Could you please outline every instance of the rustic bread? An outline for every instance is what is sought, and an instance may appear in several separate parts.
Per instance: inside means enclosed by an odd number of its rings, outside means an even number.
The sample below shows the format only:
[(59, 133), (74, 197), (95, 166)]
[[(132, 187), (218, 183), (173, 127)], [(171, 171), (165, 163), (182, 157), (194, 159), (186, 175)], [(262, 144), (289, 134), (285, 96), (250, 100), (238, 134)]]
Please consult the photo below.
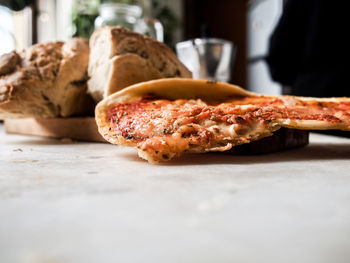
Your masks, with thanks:
[(87, 70), (89, 57), (89, 49), (87, 41), (80, 39), (73, 39), (65, 43), (61, 42), (55, 42), (35, 45), (27, 49), (20, 52), (13, 51), (0, 57), (0, 119), (10, 118), (31, 117), (66, 117), (72, 115), (86, 114), (94, 110), (92, 100), (86, 91)]
[(178, 59), (172, 50), (165, 45), (147, 36), (130, 31), (122, 27), (104, 27), (99, 29), (94, 32), (90, 39), (90, 58), (88, 72), (90, 78), (88, 82), (88, 90), (95, 100), (98, 101), (111, 94), (133, 84), (149, 80), (173, 77), (182, 77), (191, 78), (192, 74)]

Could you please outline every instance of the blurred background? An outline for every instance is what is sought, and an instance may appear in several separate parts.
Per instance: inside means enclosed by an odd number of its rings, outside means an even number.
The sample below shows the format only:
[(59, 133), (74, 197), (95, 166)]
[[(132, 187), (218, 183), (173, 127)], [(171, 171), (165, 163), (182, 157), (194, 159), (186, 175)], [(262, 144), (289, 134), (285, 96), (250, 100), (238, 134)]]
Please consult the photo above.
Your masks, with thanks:
[[(253, 1), (241, 0), (136, 0), (31, 0), (0, 0), (0, 55), (15, 49), (20, 50), (33, 44), (49, 41), (66, 40), (74, 36), (88, 38), (95, 28), (108, 24), (134, 23), (132, 19), (139, 17), (143, 19), (143, 24), (137, 23), (138, 30), (163, 41), (175, 51), (176, 44), (188, 40), (198, 38), (213, 38), (228, 41), (234, 46), (231, 63), (226, 62), (228, 69), (227, 81), (231, 82), (253, 91), (268, 94), (281, 94), (281, 86), (271, 80), (265, 60), (268, 48), (268, 40), (282, 12), (283, 0), (257, 0)], [(115, 17), (116, 11), (114, 4), (129, 5), (140, 8), (123, 9), (124, 20), (120, 21)]]

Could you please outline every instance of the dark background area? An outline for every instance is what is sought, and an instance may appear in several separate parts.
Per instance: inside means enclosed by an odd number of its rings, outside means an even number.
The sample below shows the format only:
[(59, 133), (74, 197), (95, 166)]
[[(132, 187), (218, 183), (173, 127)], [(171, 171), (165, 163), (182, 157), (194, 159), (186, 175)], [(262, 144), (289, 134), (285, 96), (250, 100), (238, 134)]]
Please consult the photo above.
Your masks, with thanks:
[(231, 82), (241, 86), (247, 88), (246, 50), (247, 44), (246, 26), (247, 14), (247, 0), (184, 0), (184, 38), (185, 40), (202, 36), (203, 26), (205, 26), (211, 37), (220, 38), (231, 41), (237, 46), (237, 52), (232, 73)]

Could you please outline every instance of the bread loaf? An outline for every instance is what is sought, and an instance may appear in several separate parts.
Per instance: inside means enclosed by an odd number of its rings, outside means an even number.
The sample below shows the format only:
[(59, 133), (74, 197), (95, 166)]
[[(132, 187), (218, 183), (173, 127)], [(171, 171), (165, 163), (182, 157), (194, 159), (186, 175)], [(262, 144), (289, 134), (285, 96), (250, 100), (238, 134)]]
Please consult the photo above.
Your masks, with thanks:
[(73, 115), (86, 114), (93, 111), (94, 106), (91, 98), (87, 94), (87, 71), (89, 56), (89, 49), (87, 41), (80, 39), (73, 39), (65, 43), (61, 42), (54, 42), (35, 45), (27, 49), (20, 52), (13, 51), (0, 57), (0, 119), (10, 118), (31, 117), (65, 117)]
[(89, 92), (97, 102), (105, 97), (128, 86), (136, 83), (154, 79), (174, 77), (182, 77), (191, 78), (192, 74), (178, 59), (172, 50), (165, 45), (147, 36), (133, 32), (119, 26), (115, 27), (104, 27), (99, 29), (94, 32), (90, 39), (90, 58), (88, 71), (89, 75), (88, 88)]

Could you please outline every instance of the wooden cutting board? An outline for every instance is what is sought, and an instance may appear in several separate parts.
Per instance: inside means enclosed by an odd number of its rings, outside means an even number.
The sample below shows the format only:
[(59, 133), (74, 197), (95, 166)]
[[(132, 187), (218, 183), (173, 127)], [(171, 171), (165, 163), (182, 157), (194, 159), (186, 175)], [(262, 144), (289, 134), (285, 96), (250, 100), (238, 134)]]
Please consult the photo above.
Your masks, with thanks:
[(227, 152), (228, 154), (241, 155), (251, 155), (272, 153), (294, 148), (303, 147), (309, 144), (309, 131), (292, 129), (282, 128), (274, 132), (273, 136), (266, 137), (260, 140), (245, 144), (239, 145), (233, 148)]
[[(106, 142), (98, 132), (97, 126), (93, 117), (86, 117), (82, 118), (63, 118), (41, 119), (36, 118), (16, 119), (11, 119), (5, 120), (5, 129), (7, 133), (46, 137), (59, 139), (68, 138), (75, 140), (97, 142)], [(224, 152), (225, 154), (242, 155), (264, 154), (281, 151), (287, 149), (302, 147), (309, 143), (309, 132), (307, 131), (282, 128), (275, 132), (274, 135), (255, 142), (234, 147), (230, 151)]]
[(75, 140), (98, 142), (106, 142), (103, 138), (98, 132), (97, 126), (94, 117), (81, 117), (79, 118), (51, 118), (47, 119), (35, 118), (13, 119), (9, 119), (5, 120), (5, 132), (12, 134), (19, 134), (37, 136), (60, 139), (67, 138)]

